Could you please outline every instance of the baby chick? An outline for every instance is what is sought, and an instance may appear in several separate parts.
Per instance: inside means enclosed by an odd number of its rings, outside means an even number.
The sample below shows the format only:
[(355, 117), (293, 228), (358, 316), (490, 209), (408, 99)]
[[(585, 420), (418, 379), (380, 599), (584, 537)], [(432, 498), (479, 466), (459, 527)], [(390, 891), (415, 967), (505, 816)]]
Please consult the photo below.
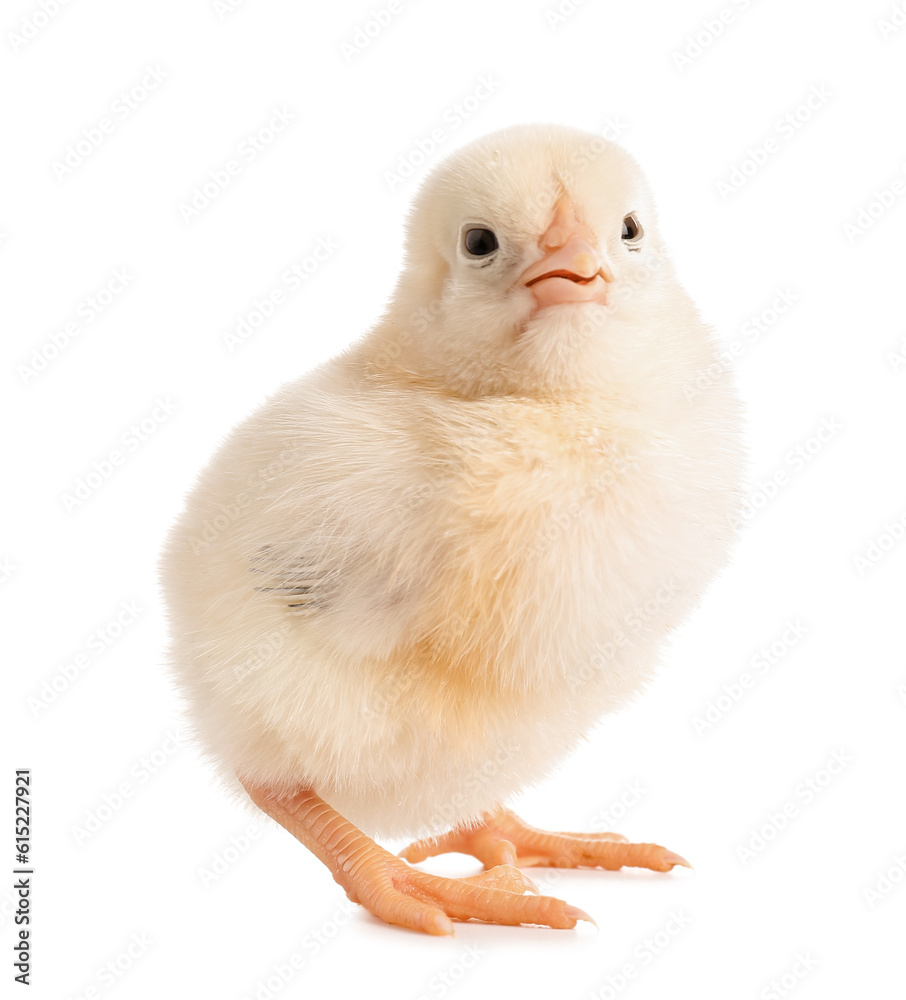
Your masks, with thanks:
[[(665, 633), (688, 614), (726, 555), (739, 503), (739, 409), (714, 339), (676, 278), (661, 241), (651, 194), (636, 164), (624, 150), (591, 134), (558, 126), (517, 126), (485, 137), (453, 154), (422, 184), (408, 221), (405, 265), (385, 315), (355, 346), (283, 389), (232, 433), (196, 484), (165, 548), (162, 571), (172, 630), (171, 659), (201, 743), (228, 780), (318, 856), (349, 896), (386, 921), (435, 934), (452, 934), (451, 918), (569, 928), (586, 915), (560, 900), (536, 894), (519, 865), (671, 868), (684, 859), (656, 844), (631, 844), (617, 834), (551, 834), (529, 827), (503, 805), (513, 794), (550, 773), (604, 713), (622, 704), (650, 679)], [(407, 863), (452, 850), (474, 854), (489, 870), (466, 880), (433, 876)], [(424, 837), (397, 857), (376, 844), (372, 836)]]

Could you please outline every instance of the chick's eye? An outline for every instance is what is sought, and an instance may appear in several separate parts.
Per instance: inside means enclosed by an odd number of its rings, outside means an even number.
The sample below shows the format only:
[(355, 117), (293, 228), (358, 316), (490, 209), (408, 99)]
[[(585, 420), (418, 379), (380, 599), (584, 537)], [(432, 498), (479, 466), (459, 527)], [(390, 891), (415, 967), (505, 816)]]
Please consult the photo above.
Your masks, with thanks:
[(642, 229), (638, 221), (633, 214), (629, 214), (623, 220), (622, 225), (621, 240), (628, 242), (633, 242), (638, 240), (642, 235)]
[(475, 257), (484, 257), (490, 255), (498, 248), (498, 241), (493, 231), (485, 228), (471, 228), (465, 231), (463, 245), (468, 255)]

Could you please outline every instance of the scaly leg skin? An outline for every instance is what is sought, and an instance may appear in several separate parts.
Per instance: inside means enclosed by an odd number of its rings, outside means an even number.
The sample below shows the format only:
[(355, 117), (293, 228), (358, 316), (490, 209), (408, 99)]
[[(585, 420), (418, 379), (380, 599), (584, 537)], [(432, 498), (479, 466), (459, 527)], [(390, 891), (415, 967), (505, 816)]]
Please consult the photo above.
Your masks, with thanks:
[(417, 841), (400, 852), (400, 856), (411, 862), (419, 862), (428, 857), (448, 852), (459, 852), (472, 855), (488, 868), (498, 865), (552, 867), (562, 868), (597, 867), (613, 870), (626, 866), (647, 868), (659, 872), (669, 871), (676, 865), (691, 867), (689, 863), (677, 854), (655, 844), (627, 842), (626, 838), (614, 833), (551, 833), (531, 827), (504, 806), (486, 815), (477, 826), (453, 831), (437, 837)]
[[(445, 878), (414, 869), (405, 861), (376, 844), (309, 789), (301, 788), (291, 795), (281, 795), (268, 788), (242, 782), (254, 803), (300, 841), (325, 864), (351, 900), (386, 922), (435, 935), (453, 935), (452, 919), (463, 920), (476, 919), (505, 925), (536, 924), (571, 930), (579, 919), (592, 920), (587, 914), (559, 899), (538, 895), (537, 886), (526, 876), (510, 865), (497, 865), (478, 876), (463, 879)], [(536, 895), (523, 895), (528, 890)]]

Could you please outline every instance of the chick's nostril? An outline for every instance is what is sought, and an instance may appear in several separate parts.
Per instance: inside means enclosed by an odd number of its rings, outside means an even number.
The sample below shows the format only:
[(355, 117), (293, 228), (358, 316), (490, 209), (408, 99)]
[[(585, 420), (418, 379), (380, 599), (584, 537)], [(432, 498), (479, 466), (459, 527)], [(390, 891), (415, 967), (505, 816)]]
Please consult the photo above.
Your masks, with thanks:
[(579, 223), (571, 199), (565, 195), (555, 205), (553, 217), (548, 228), (541, 237), (539, 244), (544, 251), (551, 251), (563, 247), (572, 235), (576, 233), (579, 228)]
[(552, 226), (542, 237), (539, 242), (540, 248), (546, 252), (551, 252), (562, 248), (568, 240), (569, 234), (565, 227), (556, 227)]

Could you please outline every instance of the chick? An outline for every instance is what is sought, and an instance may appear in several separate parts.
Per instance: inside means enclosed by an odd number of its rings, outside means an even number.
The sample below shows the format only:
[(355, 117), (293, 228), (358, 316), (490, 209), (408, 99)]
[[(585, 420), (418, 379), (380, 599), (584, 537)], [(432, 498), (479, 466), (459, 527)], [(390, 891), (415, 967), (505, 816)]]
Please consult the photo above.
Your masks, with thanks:
[[(615, 144), (572, 128), (516, 126), (484, 137), (447, 158), (422, 185), (408, 219), (405, 265), (383, 318), (351, 348), (282, 390), (231, 434), (197, 482), (166, 546), (161, 571), (171, 624), (173, 669), (189, 703), (196, 735), (227, 781), (313, 851), (348, 895), (385, 921), (434, 934), (452, 934), (452, 919), (571, 928), (585, 913), (538, 893), (519, 865), (672, 868), (684, 859), (656, 844), (629, 844), (619, 834), (553, 834), (529, 827), (504, 806), (508, 797), (551, 773), (604, 713), (621, 705), (651, 678), (666, 631), (685, 617), (726, 557), (740, 500), (739, 407), (712, 335), (676, 278), (661, 241), (651, 194), (634, 160)], [(474, 854), (489, 870), (470, 879), (440, 878), (408, 862), (453, 849)], [(398, 857), (371, 837), (422, 837)]]

